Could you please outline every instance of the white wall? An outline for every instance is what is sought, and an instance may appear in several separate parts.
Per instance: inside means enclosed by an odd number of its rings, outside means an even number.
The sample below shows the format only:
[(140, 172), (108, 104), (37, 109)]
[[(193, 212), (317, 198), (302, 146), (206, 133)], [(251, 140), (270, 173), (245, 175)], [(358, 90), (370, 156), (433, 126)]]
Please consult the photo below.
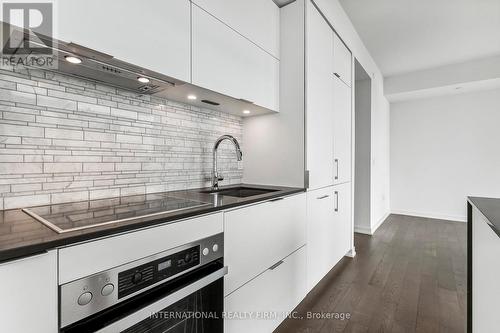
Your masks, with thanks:
[(354, 207), (354, 231), (371, 235), (372, 231), (370, 222), (371, 216), (371, 211), (370, 207), (371, 199), (370, 197), (371, 191), (371, 95), (371, 79), (355, 80), (355, 176)]
[[(289, 32), (280, 34), (280, 52), (289, 56), (282, 56), (280, 62), (280, 113), (253, 117), (244, 118), (244, 139), (250, 143), (246, 146), (243, 158), (244, 167), (243, 182), (257, 184), (269, 184), (285, 186), (304, 187), (305, 154), (304, 109), (304, 54), (303, 50), (304, 38), (304, 18), (301, 11), (296, 10), (296, 6), (303, 5), (297, 2), (280, 9), (280, 30)], [(296, 30), (290, 32), (291, 27)]]
[(384, 221), (389, 212), (390, 204), (390, 174), (389, 169), (390, 165), (389, 132), (390, 107), (388, 102), (384, 95), (384, 79), (377, 65), (363, 43), (349, 18), (338, 1), (339, 0), (315, 0), (317, 5), (352, 52), (354, 56), (372, 78), (372, 89), (371, 93), (372, 99), (372, 131), (371, 135), (372, 141), (372, 146), (371, 150), (372, 154), (371, 168), (372, 172), (371, 177), (372, 181), (371, 192), (371, 227), (373, 231)]
[(500, 197), (500, 89), (391, 104), (391, 166), (391, 212), (406, 214), (464, 221), (466, 217), (466, 196), (481, 196)]

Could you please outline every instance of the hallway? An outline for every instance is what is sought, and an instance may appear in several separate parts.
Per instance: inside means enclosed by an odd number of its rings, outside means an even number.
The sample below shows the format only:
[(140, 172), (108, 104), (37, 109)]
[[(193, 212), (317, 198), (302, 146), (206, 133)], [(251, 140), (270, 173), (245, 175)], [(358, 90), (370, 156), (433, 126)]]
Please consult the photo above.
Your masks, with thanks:
[[(461, 223), (398, 215), (391, 215), (376, 232), (372, 237), (355, 233), (355, 243), (357, 255), (354, 259), (344, 258), (299, 305), (296, 310), (304, 319), (286, 319), (274, 333), (353, 332), (418, 332), (422, 333), (443, 332), (465, 332), (466, 296), (466, 223)], [(340, 316), (335, 319), (324, 319), (327, 315)], [(311, 318), (311, 314), (324, 317)], [(342, 316), (351, 318), (342, 320)]]

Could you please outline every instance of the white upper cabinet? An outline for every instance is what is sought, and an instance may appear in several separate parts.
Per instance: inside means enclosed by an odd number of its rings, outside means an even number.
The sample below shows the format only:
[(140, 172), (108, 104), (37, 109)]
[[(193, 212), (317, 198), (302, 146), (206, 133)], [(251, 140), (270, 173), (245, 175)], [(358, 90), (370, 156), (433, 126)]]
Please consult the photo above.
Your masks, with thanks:
[(307, 10), (306, 44), (307, 51), (306, 60), (306, 134), (307, 168), (309, 172), (309, 189), (315, 189), (328, 186), (333, 184), (334, 161), (333, 152), (333, 132), (334, 112), (333, 85), (334, 81), (333, 72), (333, 31), (317, 10), (309, 3)]
[(275, 111), (279, 111), (279, 61), (275, 58), (209, 13), (194, 4), (192, 10), (192, 84), (227, 95), (237, 99), (243, 99), (265, 108)]
[(208, 12), (238, 32), (278, 59), (279, 59), (279, 9), (272, 0), (209, 0), (193, 0), (194, 3)]
[(352, 77), (352, 58), (351, 53), (338, 36), (335, 33), (334, 38), (334, 75), (341, 79), (345, 84), (351, 87)]
[(66, 42), (71, 42), (112, 56), (118, 59), (186, 82), (190, 82), (190, 33), (191, 29), (189, 0), (150, 0), (146, 1), (128, 0), (57, 0), (57, 20), (58, 28), (55, 37)]
[(334, 78), (334, 84), (333, 95), (334, 99), (333, 118), (333, 136), (334, 171), (334, 184), (339, 184), (351, 181), (352, 165), (352, 111), (351, 88), (345, 85), (340, 79)]

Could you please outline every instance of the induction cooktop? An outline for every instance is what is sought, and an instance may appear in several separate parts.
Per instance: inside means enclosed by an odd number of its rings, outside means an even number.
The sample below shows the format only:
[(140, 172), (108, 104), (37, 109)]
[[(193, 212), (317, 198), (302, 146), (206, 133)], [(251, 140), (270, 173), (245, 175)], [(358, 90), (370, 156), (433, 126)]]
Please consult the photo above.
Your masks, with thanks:
[(151, 217), (159, 217), (180, 211), (198, 207), (210, 205), (206, 203), (183, 198), (179, 198), (160, 193), (122, 197), (107, 199), (94, 200), (62, 204), (57, 204), (21, 209), (26, 213), (45, 225), (57, 233), (64, 233), (117, 223), (124, 222), (129, 222)]

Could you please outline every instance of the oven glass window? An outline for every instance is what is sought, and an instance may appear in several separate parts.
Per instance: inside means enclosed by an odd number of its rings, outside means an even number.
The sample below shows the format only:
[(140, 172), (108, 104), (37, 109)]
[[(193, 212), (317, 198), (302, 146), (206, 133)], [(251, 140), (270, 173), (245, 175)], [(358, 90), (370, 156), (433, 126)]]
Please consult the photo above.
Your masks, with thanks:
[(223, 279), (219, 279), (211, 284), (193, 293), (185, 298), (162, 310), (155, 313), (151, 313), (149, 317), (125, 330), (121, 333), (223, 333), (223, 322), (222, 318), (223, 302), (222, 296), (223, 290)]

